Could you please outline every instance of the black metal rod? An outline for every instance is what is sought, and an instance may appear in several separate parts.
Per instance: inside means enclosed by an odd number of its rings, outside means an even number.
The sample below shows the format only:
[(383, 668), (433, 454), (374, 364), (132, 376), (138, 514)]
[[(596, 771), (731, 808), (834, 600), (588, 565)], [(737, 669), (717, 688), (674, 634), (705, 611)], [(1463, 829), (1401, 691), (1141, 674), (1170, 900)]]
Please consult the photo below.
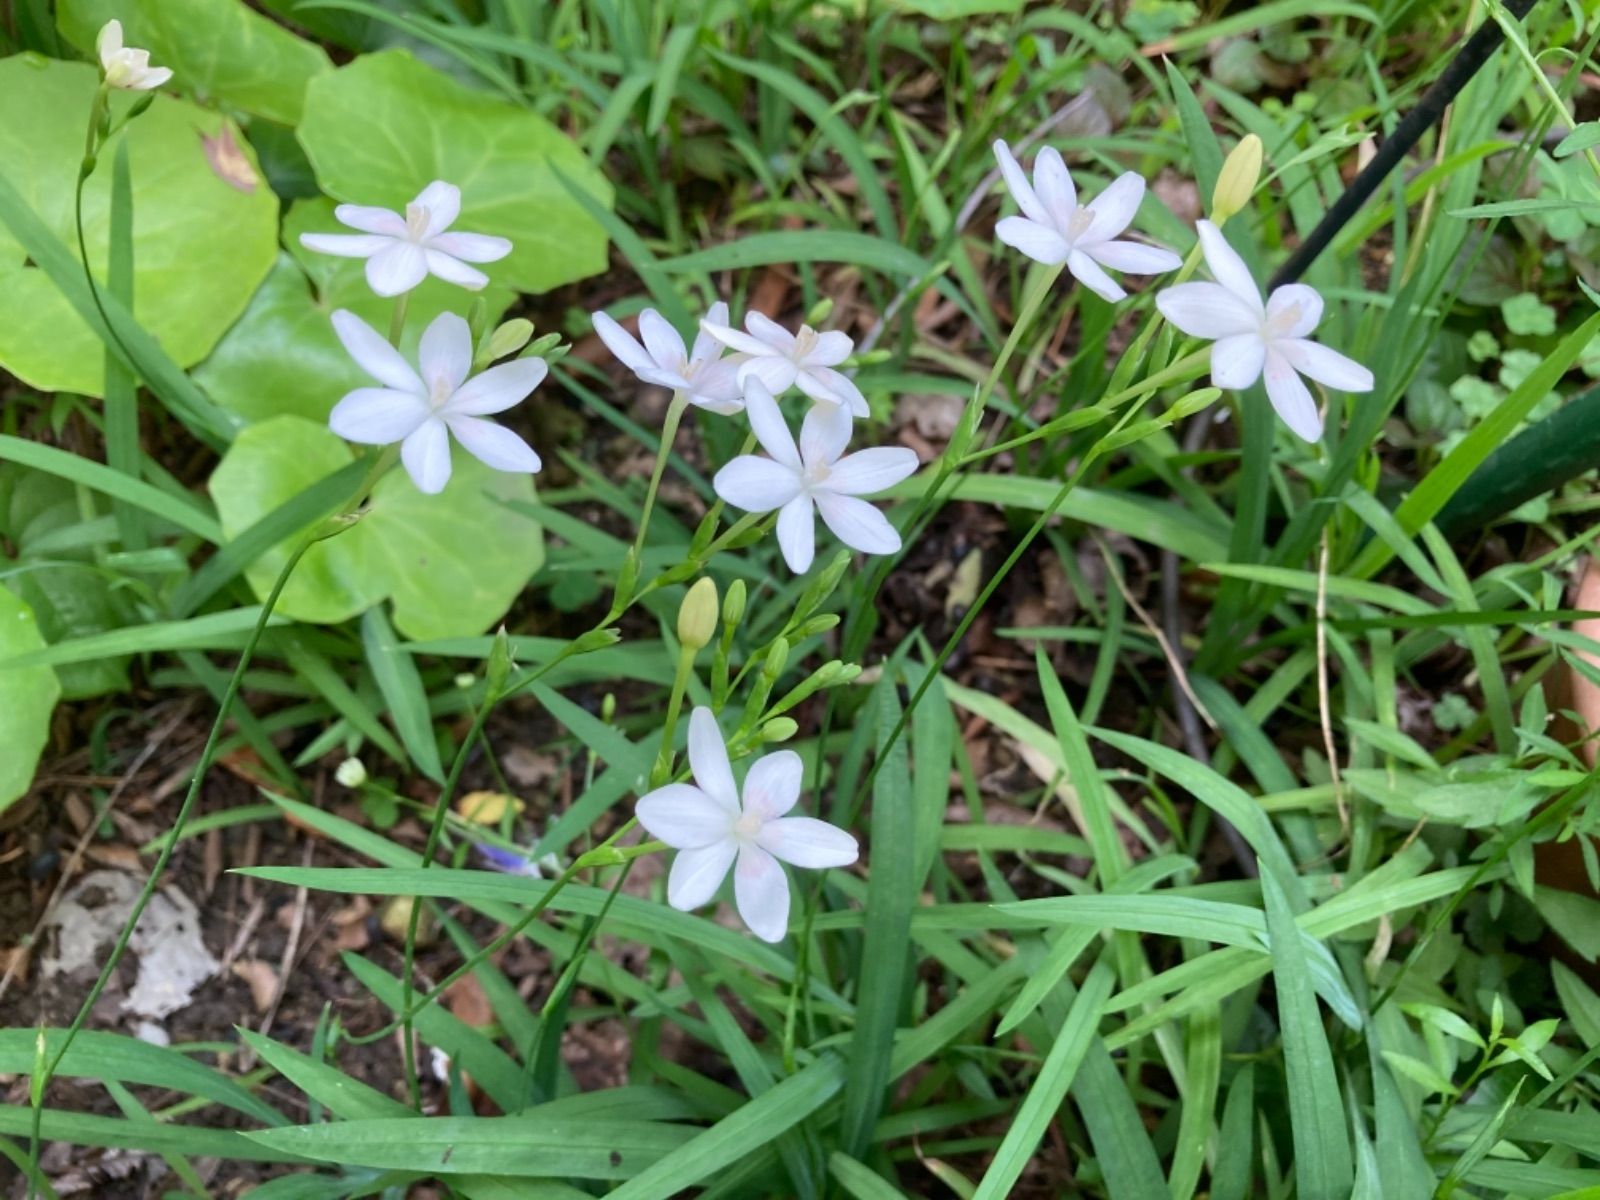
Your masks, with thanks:
[[(1486, 19), (1464, 44), (1440, 76), (1398, 125), (1309, 235), (1270, 280), (1269, 290), (1298, 279), (1352, 218), (1428, 129), (1440, 120), (1450, 103), (1499, 47), (1505, 36), (1500, 24), (1492, 19)], [(1520, 22), (1532, 8), (1535, 0), (1505, 0), (1504, 6), (1508, 13)]]

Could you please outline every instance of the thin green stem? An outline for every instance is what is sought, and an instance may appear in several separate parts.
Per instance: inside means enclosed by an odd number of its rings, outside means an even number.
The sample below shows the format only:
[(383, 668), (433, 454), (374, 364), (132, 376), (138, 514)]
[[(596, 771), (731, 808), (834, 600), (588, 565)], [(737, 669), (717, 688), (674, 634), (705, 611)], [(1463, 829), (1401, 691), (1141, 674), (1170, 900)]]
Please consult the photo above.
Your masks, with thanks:
[(642, 552), (657, 494), (682, 416), (688, 405), (688, 395), (681, 391), (675, 391), (665, 417), (662, 434), (641, 515), (640, 522), (633, 548), (636, 560)]
[(692, 673), (696, 651), (686, 646), (680, 647), (667, 712), (663, 724), (661, 745), (651, 776), (651, 787), (660, 787), (672, 773), (674, 740), (677, 723), (688, 681)]
[(396, 297), (395, 304), (391, 317), (388, 340), (395, 348), (399, 347), (405, 328), (410, 292), (404, 292)]

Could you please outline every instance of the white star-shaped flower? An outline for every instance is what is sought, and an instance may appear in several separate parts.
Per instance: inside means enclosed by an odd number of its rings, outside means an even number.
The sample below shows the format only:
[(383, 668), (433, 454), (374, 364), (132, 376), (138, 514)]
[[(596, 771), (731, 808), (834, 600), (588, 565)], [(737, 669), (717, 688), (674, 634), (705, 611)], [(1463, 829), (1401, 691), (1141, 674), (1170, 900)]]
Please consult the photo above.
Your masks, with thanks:
[(1146, 183), (1137, 173), (1124, 173), (1088, 204), (1080, 207), (1072, 178), (1059, 153), (1049, 146), (1040, 151), (1035, 161), (1032, 186), (1004, 140), (997, 140), (993, 146), (1005, 183), (1023, 215), (1004, 218), (995, 225), (998, 239), (1042, 264), (1053, 265), (1064, 262), (1069, 273), (1107, 301), (1120, 301), (1128, 293), (1101, 268), (1149, 275), (1174, 270), (1182, 265), (1182, 259), (1170, 250), (1118, 238), (1130, 225), (1142, 200)]
[(419, 373), (383, 337), (353, 313), (339, 309), (332, 318), (338, 336), (354, 360), (383, 386), (353, 390), (339, 401), (328, 418), (331, 430), (348, 441), (371, 445), (401, 444), (401, 461), (421, 492), (433, 494), (442, 490), (451, 476), (450, 435), (487, 466), (505, 472), (534, 473), (542, 467), (539, 455), (516, 434), (482, 417), (507, 410), (522, 401), (545, 377), (548, 367), (542, 358), (525, 358), (494, 366), (469, 379), (473, 358), (473, 344), (467, 321), (453, 313), (440, 313), (422, 333), (418, 359)]
[(804, 324), (795, 335), (758, 312), (750, 312), (745, 319), (746, 333), (738, 330), (708, 317), (702, 324), (702, 329), (743, 357), (737, 372), (741, 388), (752, 378), (759, 379), (773, 396), (780, 396), (796, 384), (806, 395), (820, 402), (847, 407), (856, 417), (869, 415), (866, 400), (852, 380), (833, 368), (847, 359), (853, 350), (853, 341), (842, 331), (820, 332)]
[(1368, 392), (1375, 386), (1371, 372), (1351, 359), (1308, 339), (1323, 315), (1323, 299), (1313, 287), (1298, 283), (1277, 287), (1264, 303), (1247, 266), (1210, 221), (1201, 220), (1197, 227), (1205, 260), (1216, 283), (1194, 282), (1175, 285), (1159, 292), (1155, 302), (1162, 315), (1183, 333), (1215, 341), (1211, 349), (1211, 380), (1219, 388), (1242, 390), (1261, 378), (1273, 407), (1293, 432), (1307, 441), (1319, 440), (1323, 426), (1317, 404), (1300, 376), (1304, 375), (1329, 387), (1348, 392)]
[(898, 532), (878, 509), (857, 497), (887, 489), (914, 473), (919, 465), (916, 452), (904, 447), (874, 447), (843, 456), (851, 431), (850, 415), (839, 405), (818, 403), (804, 417), (798, 447), (763, 379), (752, 377), (746, 386), (746, 408), (754, 434), (769, 457), (750, 455), (734, 458), (713, 477), (714, 490), (725, 502), (752, 513), (779, 511), (776, 534), (785, 560), (797, 575), (809, 569), (814, 557), (814, 509), (844, 545), (868, 554), (891, 554), (902, 546)]
[(96, 47), (106, 85), (125, 90), (152, 90), (171, 79), (173, 72), (169, 69), (149, 66), (149, 51), (124, 46), (122, 25), (119, 20), (114, 19), (107, 22), (97, 34)]
[[(690, 351), (678, 331), (654, 309), (646, 309), (639, 316), (640, 341), (604, 312), (593, 313), (594, 329), (611, 352), (642, 381), (683, 393), (690, 403), (717, 414), (732, 414), (744, 408), (738, 374), (741, 359), (721, 357), (723, 346), (702, 327)], [(728, 318), (728, 306), (720, 301), (709, 310), (705, 321), (723, 326)]]
[(366, 258), (366, 278), (376, 294), (387, 297), (398, 296), (418, 286), (429, 274), (474, 291), (485, 287), (489, 277), (467, 264), (501, 260), (512, 251), (512, 243), (504, 238), (480, 234), (447, 232), (460, 213), (461, 195), (458, 186), (434, 180), (407, 206), (403, 215), (384, 208), (343, 204), (334, 209), (340, 223), (361, 231), (358, 235), (302, 233), (300, 243), (315, 251), (343, 257)]
[(802, 785), (802, 761), (794, 751), (782, 750), (755, 760), (745, 778), (742, 795), (736, 787), (724, 742), (711, 709), (701, 706), (691, 712), (687, 750), (695, 784), (670, 784), (642, 796), (635, 809), (639, 822), (651, 836), (678, 850), (668, 877), (668, 901), (674, 908), (688, 912), (709, 903), (733, 866), (736, 908), (755, 935), (770, 943), (781, 940), (787, 929), (790, 904), (789, 882), (780, 862), (815, 869), (846, 866), (858, 859), (858, 844), (850, 834), (816, 818), (784, 816), (797, 803)]

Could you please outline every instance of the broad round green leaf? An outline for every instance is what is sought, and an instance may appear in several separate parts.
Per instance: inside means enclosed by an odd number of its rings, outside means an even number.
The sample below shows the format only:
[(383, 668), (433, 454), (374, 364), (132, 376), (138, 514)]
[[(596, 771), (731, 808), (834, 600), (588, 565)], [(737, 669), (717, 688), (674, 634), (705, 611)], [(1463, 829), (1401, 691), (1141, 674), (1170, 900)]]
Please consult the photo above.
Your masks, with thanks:
[[(420, 494), (402, 469), (394, 468), (376, 485), (364, 517), (346, 531), (311, 548), (286, 588), (277, 611), (300, 622), (335, 623), (353, 617), (386, 597), (393, 601), (395, 627), (409, 639), (422, 640), (480, 634), (501, 618), (544, 559), (540, 524), (506, 506), (506, 500), (532, 501), (535, 491), (530, 477), (492, 471), (456, 447), (452, 482), (437, 497)], [(352, 450), (322, 424), (287, 414), (252, 425), (238, 436), (213, 474), (210, 487), (225, 534), (233, 539), (281, 504), (351, 461)], [(258, 597), (266, 596), (294, 543), (288, 541), (257, 561), (246, 574)]]
[(398, 49), (369, 55), (313, 80), (307, 91), (305, 116), (297, 132), (324, 191), (342, 201), (400, 209), (434, 179), (460, 186), (463, 202), (457, 229), (509, 237), (515, 248), (509, 257), (485, 268), (491, 278), (525, 292), (541, 292), (604, 270), (607, 263), (607, 239), (602, 229), (569, 194), (556, 171), (609, 207), (612, 190), (572, 141), (541, 116), (489, 94), (472, 90)]
[[(37, 762), (47, 740), (52, 711), (61, 691), (52, 668), (43, 666), (17, 670), (0, 669), (0, 744), (5, 750), (0, 756), (0, 811), (25, 793), (30, 786)], [(5, 587), (0, 587), (0, 661), (43, 648), (45, 644), (29, 606)]]
[[(129, 139), (134, 204), (135, 316), (180, 366), (202, 360), (245, 307), (275, 259), (278, 203), (264, 183), (247, 194), (236, 190), (211, 170), (201, 138), (219, 135), (224, 118), (167, 95), (158, 95), (150, 109), (113, 138), (101, 154), (102, 164), (86, 185), (84, 223), (91, 262), (102, 275), (108, 252), (111, 164), (121, 138)], [(73, 196), (97, 74), (88, 64), (44, 60), (25, 54), (0, 61), (0, 170), (53, 232), (74, 248)], [(38, 389), (100, 395), (103, 384), (104, 346), (44, 273), (30, 266), (9, 231), (0, 226), (0, 365)], [(128, 97), (113, 97), (114, 113), (126, 111)]]

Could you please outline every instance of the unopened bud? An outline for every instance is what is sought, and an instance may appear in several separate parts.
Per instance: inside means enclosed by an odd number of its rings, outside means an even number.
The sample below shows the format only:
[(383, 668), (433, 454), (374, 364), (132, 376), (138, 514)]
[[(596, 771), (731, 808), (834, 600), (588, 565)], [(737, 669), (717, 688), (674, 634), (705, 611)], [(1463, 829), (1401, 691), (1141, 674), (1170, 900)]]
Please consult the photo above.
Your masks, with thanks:
[(1260, 178), (1264, 148), (1260, 137), (1252, 133), (1240, 141), (1226, 158), (1214, 189), (1211, 206), (1211, 219), (1219, 226), (1232, 216), (1247, 206)]
[(764, 677), (770, 682), (775, 682), (781, 675), (787, 663), (789, 644), (787, 640), (781, 638), (774, 642), (768, 652), (763, 671)]
[[(552, 332), (542, 336), (530, 346), (530, 356), (551, 358), (556, 350), (561, 340), (560, 332)], [(560, 352), (565, 353), (564, 349)]]
[(461, 672), (456, 675), (453, 681), (456, 688), (464, 691), (469, 690), (474, 687), (477, 681), (476, 676), (469, 672)]
[(822, 298), (806, 314), (804, 323), (813, 327), (822, 325), (830, 316), (834, 307), (834, 302), (832, 298)]
[(692, 653), (698, 651), (711, 642), (716, 633), (718, 618), (718, 596), (714, 581), (707, 575), (697, 581), (688, 591), (680, 606), (677, 624), (678, 639), (682, 647)]
[(736, 579), (729, 587), (724, 598), (722, 613), (722, 619), (725, 625), (730, 627), (737, 626), (743, 616), (746, 604), (747, 588), (744, 579)]
[(613, 627), (605, 627), (591, 630), (581, 635), (570, 643), (567, 656), (576, 656), (589, 653), (615, 645), (620, 641), (621, 633)]
[(797, 640), (818, 635), (836, 627), (840, 622), (840, 617), (836, 614), (820, 614), (808, 619), (794, 632), (793, 637)]
[(532, 322), (522, 318), (516, 318), (501, 324), (490, 335), (487, 348), (487, 357), (489, 361), (494, 361), (516, 353), (528, 343), (534, 332), (534, 326)]
[(490, 697), (499, 697), (502, 693), (513, 663), (512, 651), (506, 629), (503, 624), (498, 630), (493, 640), (486, 668), (486, 678)]
[(335, 778), (338, 783), (346, 788), (353, 789), (359, 788), (367, 782), (368, 774), (363, 762), (358, 757), (349, 757), (342, 761), (336, 769)]
[(798, 731), (798, 723), (789, 717), (779, 717), (768, 721), (763, 725), (760, 732), (761, 740), (767, 743), (780, 743), (791, 739)]
[(364, 517), (364, 511), (339, 513), (325, 520), (318, 528), (313, 535), (313, 540), (318, 541), (324, 540), (337, 536), (352, 527)]

